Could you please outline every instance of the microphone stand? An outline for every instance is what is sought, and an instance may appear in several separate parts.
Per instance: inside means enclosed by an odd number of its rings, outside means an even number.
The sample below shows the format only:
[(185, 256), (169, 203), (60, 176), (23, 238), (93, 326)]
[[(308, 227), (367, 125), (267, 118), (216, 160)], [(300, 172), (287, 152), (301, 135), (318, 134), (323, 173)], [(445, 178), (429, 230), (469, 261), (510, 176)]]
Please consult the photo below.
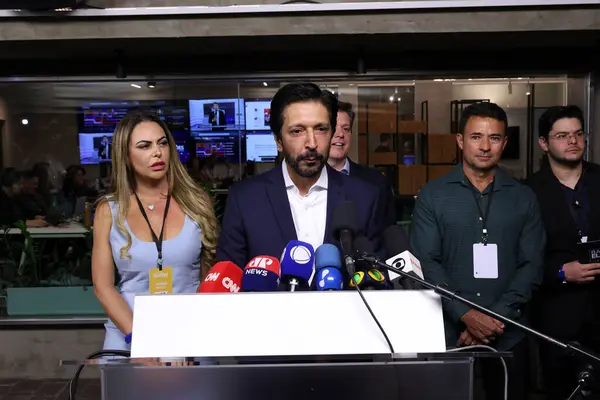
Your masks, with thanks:
[[(486, 308), (459, 295), (455, 292), (438, 285), (433, 284), (412, 274), (405, 272), (400, 268), (387, 265), (376, 256), (365, 252), (357, 251), (360, 258), (366, 261), (396, 273), (401, 276), (432, 290), (437, 294), (450, 300), (455, 300), (489, 316), (508, 324), (513, 325), (526, 332), (534, 336), (561, 348), (567, 351), (571, 356), (580, 355), (600, 365), (600, 357), (588, 351), (573, 345), (559, 341), (549, 336)], [(575, 399), (576, 394), (590, 391), (590, 385), (593, 380), (593, 368), (586, 366), (578, 375), (578, 386), (568, 399), (569, 400)]]

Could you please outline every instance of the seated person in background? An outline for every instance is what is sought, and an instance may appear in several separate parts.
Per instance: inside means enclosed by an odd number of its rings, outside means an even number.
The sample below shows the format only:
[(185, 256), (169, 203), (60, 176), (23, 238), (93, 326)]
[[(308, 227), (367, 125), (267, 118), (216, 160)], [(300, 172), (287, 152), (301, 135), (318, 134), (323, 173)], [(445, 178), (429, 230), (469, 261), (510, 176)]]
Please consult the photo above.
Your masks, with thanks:
[(22, 208), (22, 210), (26, 218), (31, 219), (35, 218), (37, 216), (45, 216), (48, 210), (49, 206), (44, 199), (44, 197), (38, 192), (39, 182), (39, 178), (31, 171), (25, 171), (22, 175), (22, 190), (19, 198)]
[(86, 171), (81, 165), (73, 165), (68, 168), (63, 185), (63, 190), (64, 194), (67, 199), (72, 198), (87, 197), (96, 198), (98, 195), (98, 191), (94, 188), (90, 187), (86, 179)]
[(22, 193), (22, 179), (18, 172), (13, 168), (8, 168), (3, 171), (1, 178), (0, 203), (0, 225), (8, 225), (12, 226), (19, 221), (24, 221), (27, 227), (44, 227), (48, 225), (43, 216), (34, 216), (28, 219), (24, 213), (20, 197)]

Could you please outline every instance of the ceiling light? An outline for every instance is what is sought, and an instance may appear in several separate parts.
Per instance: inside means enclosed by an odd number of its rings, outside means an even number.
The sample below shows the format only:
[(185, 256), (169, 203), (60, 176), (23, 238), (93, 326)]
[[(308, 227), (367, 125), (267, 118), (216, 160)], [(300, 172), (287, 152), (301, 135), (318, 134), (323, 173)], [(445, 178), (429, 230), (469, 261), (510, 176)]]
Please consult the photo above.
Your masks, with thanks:
[(28, 119), (22, 119), (21, 123), (24, 125), (28, 125), (29, 122)]
[(148, 84), (148, 88), (152, 89), (156, 88), (156, 82), (152, 81), (149, 81)]
[(268, 83), (267, 82), (263, 82), (263, 86), (267, 87), (268, 85)]
[(131, 86), (135, 88), (141, 89), (142, 87), (140, 85), (132, 83)]

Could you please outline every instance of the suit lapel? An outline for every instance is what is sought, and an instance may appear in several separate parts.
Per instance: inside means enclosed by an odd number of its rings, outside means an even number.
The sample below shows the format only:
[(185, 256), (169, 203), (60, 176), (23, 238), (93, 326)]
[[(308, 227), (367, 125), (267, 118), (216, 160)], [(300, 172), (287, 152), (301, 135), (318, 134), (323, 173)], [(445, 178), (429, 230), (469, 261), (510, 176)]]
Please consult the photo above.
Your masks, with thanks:
[(331, 220), (334, 211), (339, 204), (345, 200), (345, 195), (343, 183), (343, 178), (341, 174), (327, 165), (328, 180), (327, 203), (327, 215), (325, 232), (324, 237), (324, 243), (333, 243), (333, 237), (330, 231), (331, 229)]
[(292, 215), (290, 205), (280, 164), (277, 164), (272, 170), (268, 172), (270, 183), (267, 188), (267, 194), (270, 202), (270, 206), (274, 214), (277, 223), (281, 232), (283, 240), (286, 244), (292, 240), (297, 240), (297, 237)]

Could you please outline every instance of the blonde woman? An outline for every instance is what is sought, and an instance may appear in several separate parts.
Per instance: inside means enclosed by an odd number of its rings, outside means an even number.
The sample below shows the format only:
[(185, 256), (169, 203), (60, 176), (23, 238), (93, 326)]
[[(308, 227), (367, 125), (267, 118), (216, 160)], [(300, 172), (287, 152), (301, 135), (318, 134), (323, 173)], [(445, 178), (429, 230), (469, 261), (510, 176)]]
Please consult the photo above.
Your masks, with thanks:
[[(217, 238), (217, 222), (210, 197), (190, 177), (179, 160), (173, 138), (165, 124), (153, 114), (137, 110), (129, 113), (121, 120), (114, 133), (112, 171), (114, 192), (98, 204), (94, 222), (94, 242), (92, 256), (92, 269), (95, 292), (97, 297), (110, 319), (105, 325), (106, 331), (104, 349), (119, 350), (129, 350), (132, 339), (133, 300), (136, 294), (197, 293), (201, 277), (214, 263)], [(119, 291), (115, 290), (115, 264), (120, 277)]]

